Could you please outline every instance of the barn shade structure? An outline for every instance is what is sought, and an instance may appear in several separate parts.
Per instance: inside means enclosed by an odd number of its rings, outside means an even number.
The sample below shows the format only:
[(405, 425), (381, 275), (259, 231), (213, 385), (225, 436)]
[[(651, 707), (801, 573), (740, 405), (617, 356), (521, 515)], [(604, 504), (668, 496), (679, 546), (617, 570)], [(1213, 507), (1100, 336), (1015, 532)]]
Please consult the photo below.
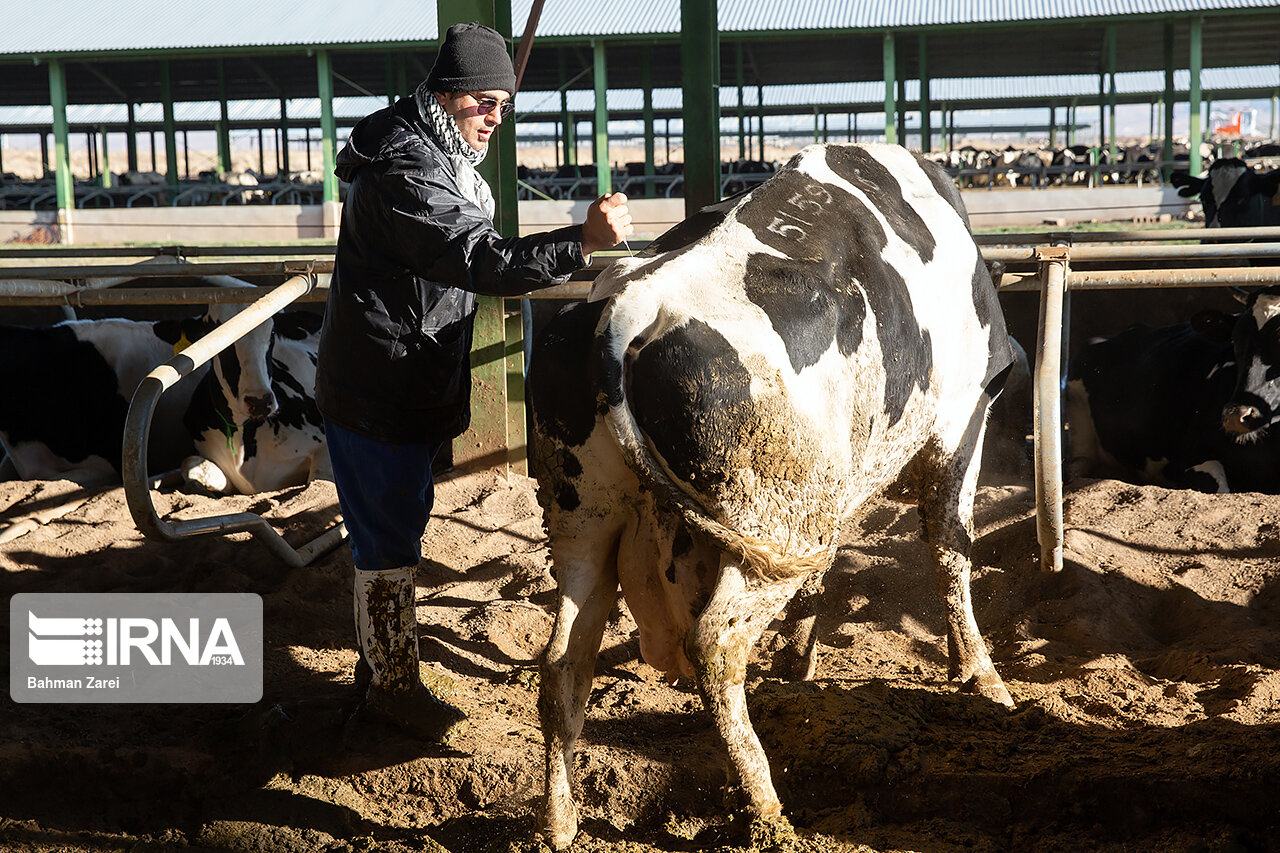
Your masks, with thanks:
[[(1105, 139), (1115, 146), (1115, 105), (1122, 103), (1160, 104), (1167, 155), (1175, 102), (1189, 103), (1192, 139), (1205, 131), (1204, 98), (1280, 97), (1280, 4), (1275, 0), (951, 0), (900, 3), (887, 0), (652, 0), (646, 3), (604, 3), (597, 0), (383, 0), (373, 14), (358, 0), (284, 4), (229, 0), (199, 8), (174, 3), (58, 0), (53, 16), (17, 16), (0, 33), (0, 132), (53, 133), (50, 171), (56, 174), (60, 212), (74, 206), (67, 150), (71, 132), (127, 131), (127, 166), (136, 169), (139, 132), (163, 132), (167, 179), (179, 180), (177, 132), (193, 128), (217, 131), (220, 168), (229, 167), (231, 128), (309, 129), (319, 128), (325, 201), (337, 202), (338, 187), (331, 168), (339, 130), (384, 101), (408, 94), (433, 63), (440, 34), (454, 21), (488, 21), (518, 43), (535, 6), (541, 9), (516, 108), (521, 121), (550, 128), (566, 163), (573, 163), (578, 123), (590, 121), (599, 187), (609, 188), (609, 120), (643, 121), (647, 172), (653, 171), (656, 123), (674, 118), (682, 122), (687, 211), (718, 198), (721, 120), (736, 121), (740, 154), (746, 156), (767, 115), (814, 114), (814, 131), (829, 112), (857, 122), (892, 141), (906, 141), (908, 113), (918, 117), (910, 129), (927, 151), (957, 109), (1046, 107), (1049, 129), (1074, 127), (1076, 106), (1099, 107)], [(511, 174), (501, 176), (514, 193), (514, 134), (499, 134), (510, 148)], [(1192, 145), (1192, 171), (1199, 171), (1199, 151)]]

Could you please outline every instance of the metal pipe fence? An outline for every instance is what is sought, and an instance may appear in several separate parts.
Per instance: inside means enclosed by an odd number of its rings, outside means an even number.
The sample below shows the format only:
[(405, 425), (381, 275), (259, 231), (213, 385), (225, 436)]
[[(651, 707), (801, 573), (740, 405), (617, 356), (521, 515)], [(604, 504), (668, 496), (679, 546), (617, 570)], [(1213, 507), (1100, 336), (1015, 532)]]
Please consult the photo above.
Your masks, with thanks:
[[(150, 414), (161, 393), (274, 312), (296, 300), (323, 300), (328, 289), (316, 286), (317, 276), (332, 271), (332, 247), (297, 245), (266, 247), (61, 248), (0, 250), (0, 278), (27, 284), (49, 277), (82, 281), (95, 277), (138, 276), (288, 275), (290, 280), (259, 299), (265, 288), (141, 288), (94, 290), (66, 284), (47, 293), (20, 295), (0, 288), (0, 304), (207, 304), (213, 302), (254, 302), (253, 306), (152, 373), (135, 395), (126, 436), (126, 494), (140, 530), (152, 538), (168, 539), (205, 533), (249, 530), (284, 561), (298, 566), (342, 539), (336, 527), (310, 545), (295, 551), (260, 517), (245, 513), (169, 524), (155, 517), (145, 479), (145, 446)], [(1029, 267), (1002, 273), (998, 286), (1000, 292), (1038, 292), (1042, 296), (1034, 368), (1033, 432), (1037, 519), (1042, 567), (1049, 572), (1061, 569), (1063, 541), (1062, 423), (1063, 355), (1070, 293), (1074, 290), (1219, 286), (1255, 286), (1280, 284), (1280, 264), (1264, 266), (1167, 267), (1156, 269), (1071, 270), (1071, 262), (1113, 262), (1280, 259), (1280, 227), (1176, 231), (1073, 232), (1027, 232), (976, 237), (987, 263)], [(568, 283), (529, 294), (525, 298), (574, 300), (587, 298), (596, 275), (621, 253), (596, 253), (591, 266)], [(4, 261), (18, 257), (30, 262), (41, 255), (48, 259), (97, 258), (102, 263), (5, 266)], [(175, 259), (132, 266), (111, 259), (150, 253)], [(1177, 246), (1112, 246), (1087, 244), (1125, 242), (1157, 243), (1176, 240), (1191, 243)], [(240, 259), (195, 263), (181, 259), (200, 256)], [(287, 258), (275, 261), (243, 259), (275, 255)]]

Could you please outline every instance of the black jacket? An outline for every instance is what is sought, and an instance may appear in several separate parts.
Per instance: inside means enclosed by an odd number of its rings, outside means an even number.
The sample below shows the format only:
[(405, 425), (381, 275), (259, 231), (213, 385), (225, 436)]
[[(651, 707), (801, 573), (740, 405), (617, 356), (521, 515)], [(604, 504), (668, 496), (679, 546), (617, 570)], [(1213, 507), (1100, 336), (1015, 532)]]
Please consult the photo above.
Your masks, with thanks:
[(317, 405), (325, 418), (372, 439), (396, 443), (433, 443), (446, 441), (464, 432), (470, 421), (470, 350), (477, 295), (513, 296), (557, 283), (583, 265), (580, 224), (522, 238), (502, 238), (479, 207), (461, 195), (451, 162), (435, 140), (410, 97), (359, 121), (337, 159), (336, 174), (350, 184), (342, 213), (334, 271), (320, 340), (316, 384)]

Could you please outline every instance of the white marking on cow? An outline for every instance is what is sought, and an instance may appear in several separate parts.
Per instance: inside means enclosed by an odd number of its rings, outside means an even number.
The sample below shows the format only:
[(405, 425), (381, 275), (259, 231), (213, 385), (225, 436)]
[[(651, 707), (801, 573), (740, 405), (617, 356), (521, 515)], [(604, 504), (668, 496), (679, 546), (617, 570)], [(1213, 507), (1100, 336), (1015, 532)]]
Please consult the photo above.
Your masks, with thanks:
[(1203, 463), (1191, 467), (1190, 470), (1205, 474), (1212, 478), (1216, 485), (1216, 494), (1222, 494), (1231, 493), (1225, 469), (1221, 462), (1217, 460), (1208, 460)]
[(1244, 174), (1246, 170), (1245, 166), (1234, 164), (1228, 164), (1209, 170), (1209, 176), (1212, 193), (1215, 203), (1215, 211), (1213, 220), (1206, 223), (1206, 227), (1219, 227), (1219, 212), (1222, 208), (1236, 183)]

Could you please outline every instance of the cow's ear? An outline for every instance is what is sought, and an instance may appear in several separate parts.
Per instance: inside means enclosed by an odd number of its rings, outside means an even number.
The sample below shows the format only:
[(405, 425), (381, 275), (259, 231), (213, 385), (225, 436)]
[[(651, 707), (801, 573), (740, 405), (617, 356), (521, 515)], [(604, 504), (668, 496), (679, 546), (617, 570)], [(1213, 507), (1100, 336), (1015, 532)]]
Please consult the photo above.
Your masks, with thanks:
[(184, 339), (188, 343), (196, 341), (208, 333), (212, 326), (206, 318), (197, 317), (195, 318), (184, 318), (176, 320), (164, 320), (156, 322), (154, 326), (154, 333), (161, 339), (176, 346)]
[(1190, 321), (1193, 330), (1206, 339), (1216, 342), (1224, 342), (1230, 339), (1235, 317), (1214, 309), (1208, 309), (1197, 312)]

